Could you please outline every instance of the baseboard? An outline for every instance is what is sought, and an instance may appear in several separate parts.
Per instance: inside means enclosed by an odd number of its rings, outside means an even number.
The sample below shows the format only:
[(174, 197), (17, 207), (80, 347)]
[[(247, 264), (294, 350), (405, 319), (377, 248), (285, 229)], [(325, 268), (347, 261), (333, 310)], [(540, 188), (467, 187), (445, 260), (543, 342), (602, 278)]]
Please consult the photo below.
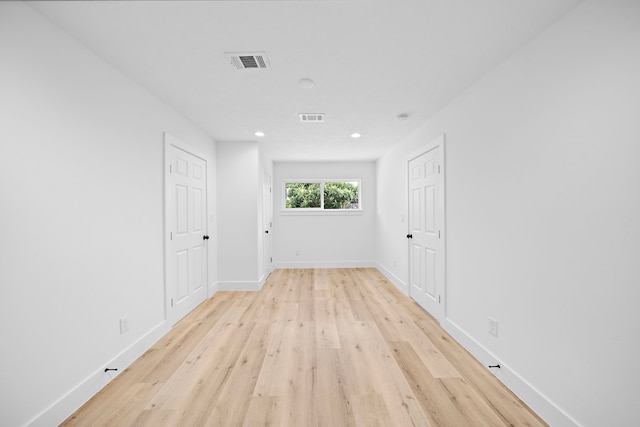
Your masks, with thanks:
[(220, 290), (218, 282), (214, 282), (216, 283), (209, 284), (208, 287), (208, 292), (207, 296), (210, 298), (211, 297), (217, 292)]
[(223, 291), (259, 291), (263, 286), (267, 276), (263, 275), (258, 281), (220, 281), (215, 283), (216, 290)]
[(372, 261), (308, 261), (292, 262), (288, 261), (286, 262), (278, 262), (274, 263), (276, 269), (299, 269), (322, 268), (376, 268), (376, 263)]
[(144, 353), (169, 331), (169, 327), (166, 321), (162, 322), (105, 364), (105, 366), (118, 368), (117, 372), (104, 372), (104, 366), (91, 375), (30, 421), (26, 426), (33, 427), (47, 427), (60, 424), (97, 393), (120, 373), (122, 372)]
[(375, 267), (391, 282), (405, 295), (408, 295), (408, 285), (404, 282), (389, 270), (379, 263), (376, 263)]
[[(499, 364), (501, 368), (492, 370), (493, 374), (517, 396), (550, 425), (557, 427), (580, 427), (580, 424), (555, 404), (541, 392), (475, 340), (460, 327), (449, 319), (445, 318), (441, 326), (460, 344), (485, 366)], [(376, 268), (404, 294), (408, 296), (408, 285), (381, 264), (377, 263)]]
[[(47, 427), (53, 425), (59, 425), (145, 352), (167, 333), (170, 328), (165, 320), (104, 365), (118, 367), (118, 372), (104, 372), (103, 367), (91, 375), (28, 423), (29, 427)], [(550, 425), (557, 427), (579, 427), (581, 425), (517, 373), (478, 342), (450, 319), (446, 318), (441, 325), (451, 336), (484, 365), (499, 363), (502, 368), (492, 370), (493, 374), (534, 411)], [(280, 269), (295, 268), (376, 268), (391, 282), (406, 295), (408, 286), (390, 271), (378, 263), (357, 261), (359, 262), (346, 262), (278, 263), (276, 267)], [(218, 291), (257, 291), (261, 289), (267, 277), (265, 274), (261, 279), (255, 282), (247, 281), (237, 281), (217, 282), (209, 285), (209, 297)]]
[(492, 365), (499, 363), (501, 369), (492, 369), (491, 371), (502, 383), (551, 426), (558, 427), (580, 427), (580, 424), (555, 404), (542, 393), (528, 382), (521, 376), (474, 339), (456, 324), (449, 319), (444, 319), (442, 326), (449, 334), (479, 361), (485, 366)]

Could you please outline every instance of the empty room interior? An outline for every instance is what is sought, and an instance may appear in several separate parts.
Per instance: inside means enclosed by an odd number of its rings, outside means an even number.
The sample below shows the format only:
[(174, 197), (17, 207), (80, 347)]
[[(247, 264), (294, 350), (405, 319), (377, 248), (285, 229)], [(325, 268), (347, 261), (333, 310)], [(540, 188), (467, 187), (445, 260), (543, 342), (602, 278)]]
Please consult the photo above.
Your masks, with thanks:
[(640, 373), (640, 133), (640, 2), (636, 0), (290, 0), (222, 1), (0, 1), (0, 281), (5, 294), (0, 315), (0, 425), (8, 427), (66, 425), (509, 426), (639, 426)]

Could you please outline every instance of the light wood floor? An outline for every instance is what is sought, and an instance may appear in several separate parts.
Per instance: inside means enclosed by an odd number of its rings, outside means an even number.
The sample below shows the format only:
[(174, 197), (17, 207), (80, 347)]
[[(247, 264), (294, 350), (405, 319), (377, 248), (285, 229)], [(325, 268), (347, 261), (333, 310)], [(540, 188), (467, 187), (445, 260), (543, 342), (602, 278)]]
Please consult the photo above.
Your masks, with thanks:
[(542, 426), (546, 425), (438, 326), (436, 322), (411, 300), (404, 296), (375, 269), (275, 270), (260, 292), (219, 292), (182, 320), (162, 339), (63, 424), (69, 426), (306, 426)]

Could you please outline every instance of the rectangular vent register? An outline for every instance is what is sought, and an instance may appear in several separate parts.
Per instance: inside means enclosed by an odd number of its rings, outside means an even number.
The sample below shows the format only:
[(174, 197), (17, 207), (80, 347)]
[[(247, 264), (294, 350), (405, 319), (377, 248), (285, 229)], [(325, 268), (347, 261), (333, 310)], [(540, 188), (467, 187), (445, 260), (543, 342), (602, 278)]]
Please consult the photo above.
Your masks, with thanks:
[(238, 70), (262, 70), (269, 69), (270, 65), (266, 53), (262, 52), (246, 53), (230, 53), (225, 53), (225, 57), (232, 67)]
[(301, 113), (299, 114), (300, 122), (307, 123), (320, 123), (325, 121), (325, 114), (323, 113)]

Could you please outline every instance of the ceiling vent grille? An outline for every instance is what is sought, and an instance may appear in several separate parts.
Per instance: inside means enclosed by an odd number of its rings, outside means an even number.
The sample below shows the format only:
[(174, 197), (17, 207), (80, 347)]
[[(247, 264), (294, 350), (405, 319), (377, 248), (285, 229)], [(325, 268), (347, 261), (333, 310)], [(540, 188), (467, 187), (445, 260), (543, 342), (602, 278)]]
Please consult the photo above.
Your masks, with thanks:
[(325, 114), (323, 113), (301, 113), (299, 114), (300, 122), (305, 123), (320, 123), (325, 121)]
[(269, 69), (270, 67), (269, 60), (264, 52), (259, 52), (255, 53), (225, 53), (225, 56), (230, 64), (237, 70), (253, 70)]

